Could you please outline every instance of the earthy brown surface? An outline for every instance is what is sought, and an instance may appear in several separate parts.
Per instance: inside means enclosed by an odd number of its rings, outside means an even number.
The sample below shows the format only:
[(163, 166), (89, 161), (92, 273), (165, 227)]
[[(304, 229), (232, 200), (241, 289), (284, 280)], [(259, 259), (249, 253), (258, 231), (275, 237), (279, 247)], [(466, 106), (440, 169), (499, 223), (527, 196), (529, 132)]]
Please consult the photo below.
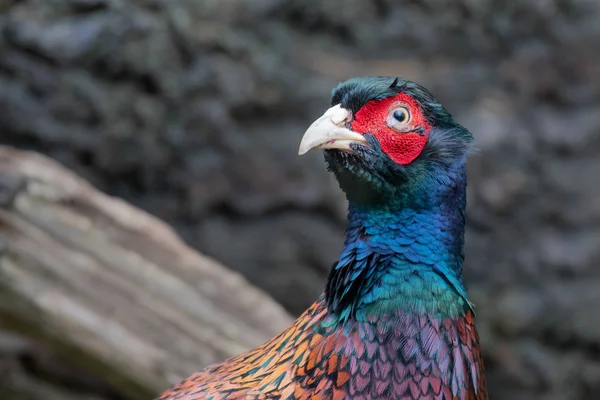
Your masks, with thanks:
[[(106, 384), (104, 391), (132, 399), (146, 399), (196, 370), (199, 366), (216, 362), (258, 345), (284, 329), (292, 320), (283, 309), (271, 299), (252, 287), (241, 277), (189, 248), (161, 221), (117, 199), (108, 197), (45, 157), (0, 146), (0, 234), (3, 244), (0, 260), (0, 354), (13, 352), (13, 363), (28, 354), (35, 359), (51, 349), (75, 370), (79, 368), (95, 378), (99, 387)], [(2, 386), (6, 392), (29, 392), (30, 398), (59, 399), (60, 388), (53, 387), (47, 396), (38, 397), (50, 384), (25, 385), (13, 370), (2, 374)], [(43, 362), (39, 369), (56, 372), (52, 362)]]
[(48, 153), (111, 194), (120, 196), (169, 222), (194, 247), (244, 274), (249, 280), (267, 290), (289, 310), (297, 314), (315, 298), (342, 244), (345, 214), (343, 198), (317, 154), (296, 159), (297, 143), (306, 126), (326, 108), (330, 87), (349, 76), (367, 74), (396, 74), (424, 83), (476, 137), (481, 152), (471, 160), (466, 275), (477, 310), (487, 364), (492, 399), (572, 399), (600, 397), (600, 181), (600, 29), (600, 3), (596, 0), (499, 1), (383, 0), (316, 1), (68, 0), (8, 1), (0, 1), (0, 123), (3, 142)]

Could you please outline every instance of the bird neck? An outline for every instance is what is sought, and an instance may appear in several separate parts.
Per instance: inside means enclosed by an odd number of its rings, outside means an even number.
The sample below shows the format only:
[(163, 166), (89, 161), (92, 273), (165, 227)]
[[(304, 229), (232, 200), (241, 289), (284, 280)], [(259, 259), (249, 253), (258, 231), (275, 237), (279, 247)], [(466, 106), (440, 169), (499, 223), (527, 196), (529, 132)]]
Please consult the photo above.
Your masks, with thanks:
[(401, 312), (405, 313), (436, 316), (440, 318), (463, 316), (470, 306), (467, 298), (462, 273), (466, 181), (462, 172), (452, 184), (429, 192), (427, 201), (416, 201), (393, 204), (372, 206), (350, 202), (349, 210), (347, 236), (339, 261), (332, 267), (325, 293), (329, 310), (344, 318), (368, 319), (374, 316)]

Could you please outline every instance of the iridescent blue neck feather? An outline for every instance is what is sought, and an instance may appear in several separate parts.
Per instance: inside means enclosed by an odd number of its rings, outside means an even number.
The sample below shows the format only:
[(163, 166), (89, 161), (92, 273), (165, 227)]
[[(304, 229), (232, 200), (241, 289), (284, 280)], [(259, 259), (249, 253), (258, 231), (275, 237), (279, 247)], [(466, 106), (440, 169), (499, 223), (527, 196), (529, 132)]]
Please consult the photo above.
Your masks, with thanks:
[(344, 319), (351, 317), (361, 321), (373, 316), (401, 312), (441, 317), (456, 317), (464, 314), (469, 307), (462, 275), (466, 180), (463, 161), (450, 172), (428, 175), (447, 178), (428, 182), (424, 177), (420, 181), (422, 185), (405, 187), (406, 191), (395, 199), (384, 202), (361, 203), (349, 202), (347, 238), (339, 261), (333, 266), (326, 289), (326, 298), (329, 309)]

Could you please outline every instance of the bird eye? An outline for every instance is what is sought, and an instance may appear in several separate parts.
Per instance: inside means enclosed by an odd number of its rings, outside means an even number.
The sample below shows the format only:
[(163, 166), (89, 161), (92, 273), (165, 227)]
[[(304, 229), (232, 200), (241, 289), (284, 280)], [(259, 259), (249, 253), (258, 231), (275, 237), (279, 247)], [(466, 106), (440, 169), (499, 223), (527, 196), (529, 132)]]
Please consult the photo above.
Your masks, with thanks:
[(408, 121), (408, 112), (406, 109), (402, 108), (394, 110), (393, 115), (394, 119), (399, 122), (402, 123), (404, 123)]
[(387, 122), (388, 126), (398, 131), (405, 131), (405, 127), (410, 121), (411, 116), (409, 110), (405, 107), (397, 107), (392, 109), (388, 117)]

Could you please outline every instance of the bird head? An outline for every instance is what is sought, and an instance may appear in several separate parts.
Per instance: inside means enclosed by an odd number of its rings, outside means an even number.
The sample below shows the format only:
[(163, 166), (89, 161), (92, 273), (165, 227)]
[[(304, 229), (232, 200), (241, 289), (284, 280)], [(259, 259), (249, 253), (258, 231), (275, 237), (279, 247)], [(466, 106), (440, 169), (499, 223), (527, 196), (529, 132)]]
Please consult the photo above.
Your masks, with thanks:
[(338, 85), (332, 92), (331, 107), (308, 128), (301, 141), (299, 155), (305, 154), (312, 149), (324, 149), (326, 162), (351, 202), (363, 205), (396, 204), (411, 201), (419, 203), (431, 203), (442, 196), (445, 189), (453, 187), (456, 179), (464, 179), (464, 164), (473, 136), (455, 121), (442, 105), (423, 87), (413, 82), (399, 78), (387, 77), (363, 77), (351, 79)]

